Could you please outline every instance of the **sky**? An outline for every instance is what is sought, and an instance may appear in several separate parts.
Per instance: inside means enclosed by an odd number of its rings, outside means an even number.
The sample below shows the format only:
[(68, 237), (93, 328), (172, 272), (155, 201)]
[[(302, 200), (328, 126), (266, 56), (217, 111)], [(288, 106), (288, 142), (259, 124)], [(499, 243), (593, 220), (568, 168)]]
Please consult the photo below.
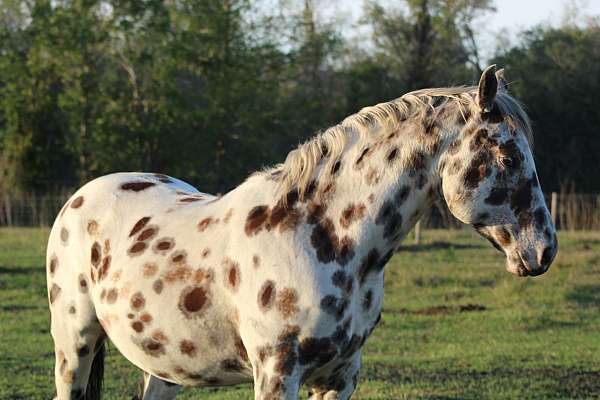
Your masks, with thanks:
[[(482, 50), (482, 55), (484, 59), (491, 56), (494, 52), (497, 36), (502, 33), (503, 38), (512, 41), (516, 40), (518, 32), (541, 23), (560, 24), (564, 17), (568, 3), (576, 3), (584, 15), (593, 15), (600, 16), (600, 0), (494, 0), (496, 12), (487, 15), (476, 21), (476, 28), (481, 27), (483, 33), (477, 38)], [(349, 20), (356, 22), (362, 13), (364, 0), (329, 0), (319, 4), (324, 6), (323, 12), (330, 15), (334, 13), (340, 15), (347, 15)], [(394, 0), (379, 0), (381, 4), (393, 4)], [(362, 29), (355, 27), (351, 36), (361, 33)]]

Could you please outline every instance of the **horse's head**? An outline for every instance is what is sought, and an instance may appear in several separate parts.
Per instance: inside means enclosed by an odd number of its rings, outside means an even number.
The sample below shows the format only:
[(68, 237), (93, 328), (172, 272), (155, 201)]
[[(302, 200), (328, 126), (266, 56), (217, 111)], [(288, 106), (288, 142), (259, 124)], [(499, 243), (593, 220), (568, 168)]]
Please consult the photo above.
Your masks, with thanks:
[(527, 117), (516, 101), (508, 95), (502, 73), (491, 66), (483, 73), (472, 105), (465, 108), (463, 112), (468, 117), (466, 125), (457, 127), (460, 132), (456, 140), (449, 146), (447, 159), (442, 165), (442, 188), (444, 197), (453, 215), (463, 222), (472, 225), (497, 248), (505, 253), (507, 258), (507, 270), (520, 276), (534, 276), (544, 273), (549, 267), (557, 251), (557, 241), (554, 227), (540, 187), (530, 146), (531, 132)]

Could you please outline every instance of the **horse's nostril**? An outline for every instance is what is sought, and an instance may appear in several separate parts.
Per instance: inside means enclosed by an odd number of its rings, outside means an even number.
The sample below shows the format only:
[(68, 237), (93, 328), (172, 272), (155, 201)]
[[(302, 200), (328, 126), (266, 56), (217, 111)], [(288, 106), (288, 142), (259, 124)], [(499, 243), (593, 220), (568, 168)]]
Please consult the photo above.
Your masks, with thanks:
[(553, 258), (554, 254), (554, 247), (550, 246), (549, 246), (544, 249), (540, 262), (541, 267), (547, 267), (551, 262)]

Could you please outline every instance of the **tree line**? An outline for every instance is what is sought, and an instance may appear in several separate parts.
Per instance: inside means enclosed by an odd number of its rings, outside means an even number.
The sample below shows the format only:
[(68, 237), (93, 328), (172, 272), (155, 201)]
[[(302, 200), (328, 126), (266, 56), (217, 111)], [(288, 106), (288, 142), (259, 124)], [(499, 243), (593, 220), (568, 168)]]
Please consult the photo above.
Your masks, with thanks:
[[(475, 83), (483, 66), (476, 20), (495, 11), (492, 0), (402, 0), (391, 6), (375, 0), (365, 2), (360, 22), (369, 36), (348, 38), (348, 28), (338, 16), (319, 13), (318, 3), (311, 0), (4, 0), (0, 5), (0, 191), (47, 191), (60, 187), (74, 187), (97, 176), (116, 171), (152, 171), (178, 176), (207, 192), (223, 192), (237, 185), (249, 172), (283, 160), (288, 151), (307, 138), (365, 106), (396, 98), (408, 91), (425, 87)], [(525, 104), (536, 131), (535, 154), (544, 190), (555, 190), (571, 184), (579, 191), (600, 191), (600, 129), (600, 30), (597, 18), (582, 19), (556, 27), (542, 25), (520, 34), (518, 42), (506, 45), (499, 37), (492, 61), (506, 67), (512, 93)]]

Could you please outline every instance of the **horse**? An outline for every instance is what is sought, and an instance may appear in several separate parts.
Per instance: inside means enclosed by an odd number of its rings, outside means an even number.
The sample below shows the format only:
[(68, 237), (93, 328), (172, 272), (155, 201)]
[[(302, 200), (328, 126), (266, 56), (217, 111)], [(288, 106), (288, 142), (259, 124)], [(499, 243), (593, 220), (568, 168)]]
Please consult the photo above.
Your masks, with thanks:
[(482, 74), (478, 86), (418, 90), (394, 100), (363, 109), (290, 151), (283, 163), (250, 175), (242, 184), (220, 197), (200, 192), (183, 181), (158, 173), (116, 173), (98, 178), (82, 186), (65, 204), (52, 227), (47, 248), (47, 282), (52, 334), (55, 347), (56, 400), (100, 398), (105, 341), (107, 337), (126, 358), (144, 372), (143, 400), (173, 399), (182, 386), (217, 386), (254, 383), (255, 399), (297, 399), (300, 388), (306, 384), (313, 400), (349, 399), (357, 385), (363, 345), (380, 320), (383, 297), (384, 267), (403, 239), (432, 203), (441, 198), (455, 217), (469, 225), (506, 255), (506, 270), (521, 277), (539, 275), (547, 271), (557, 252), (556, 233), (541, 190), (532, 155), (532, 130), (526, 112), (508, 92), (502, 71), (491, 65)]

